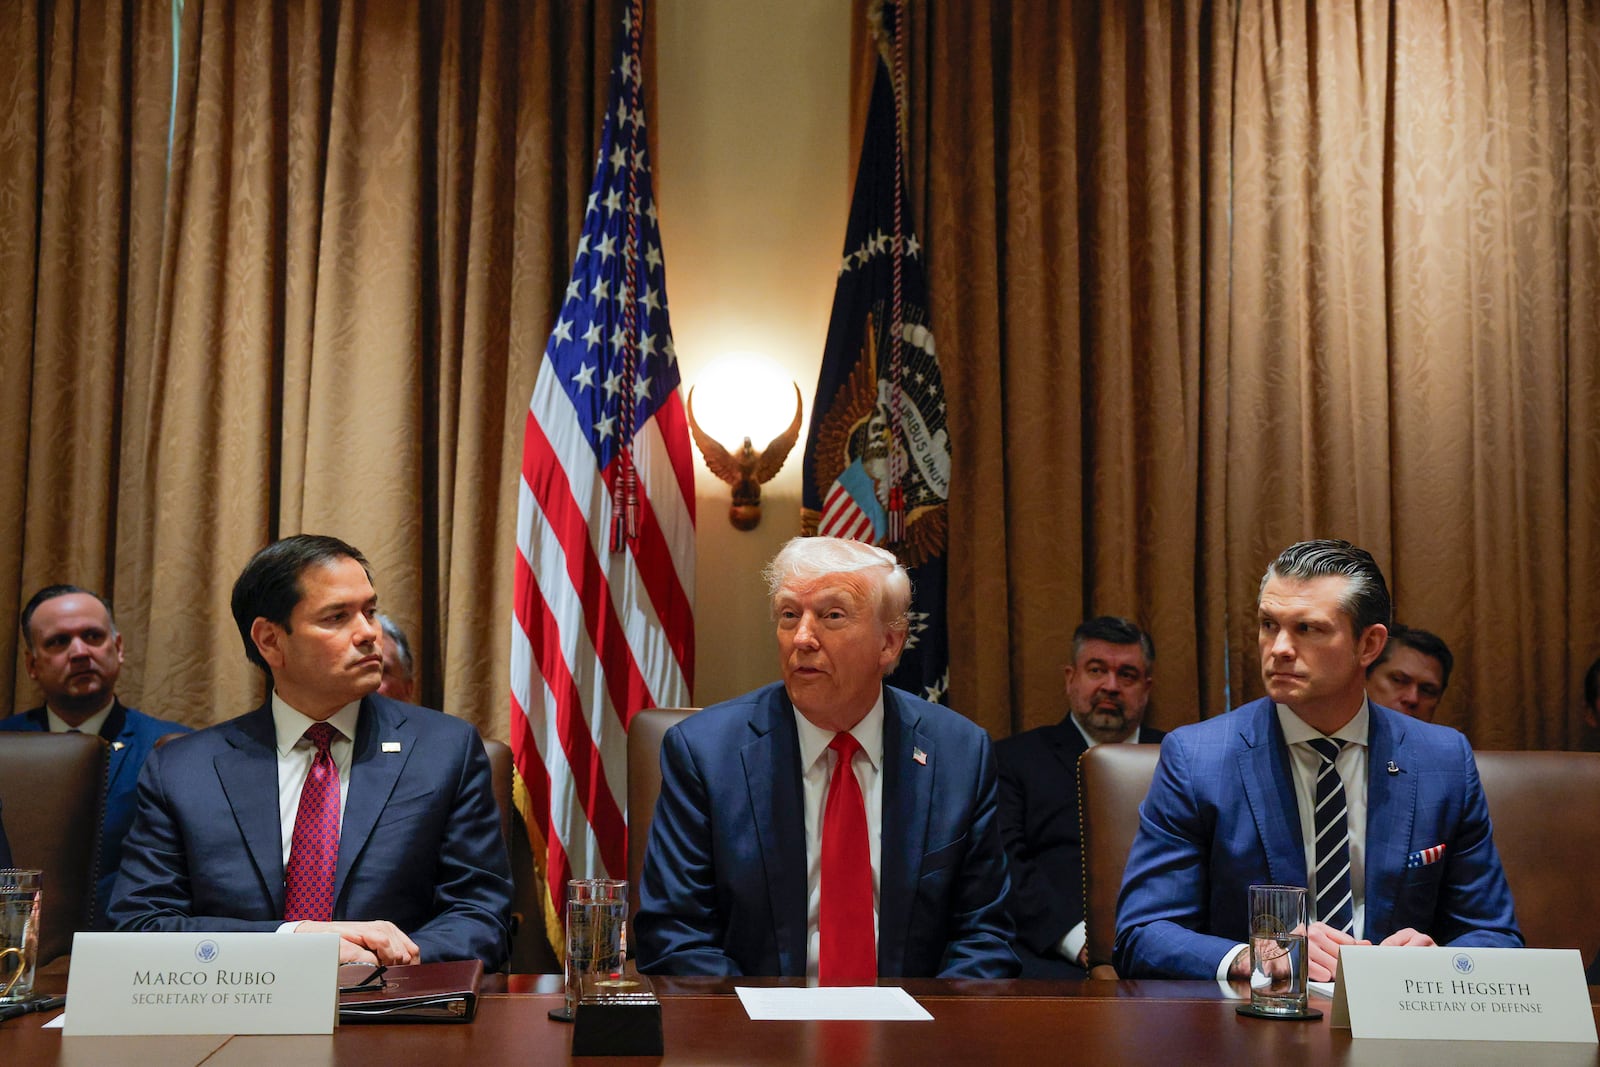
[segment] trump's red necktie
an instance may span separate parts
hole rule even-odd
[[[819,981],[825,985],[875,984],[877,973],[870,852],[863,796],[852,766],[852,758],[861,746],[848,732],[840,732],[828,745],[837,756],[825,803],[821,844]]]
[[[285,871],[285,920],[331,921],[333,910],[333,890],[339,843],[340,787],[338,770],[330,751],[331,741],[341,736],[335,728],[325,722],[312,725],[304,735],[317,749],[302,790],[291,845],[291,852]]]

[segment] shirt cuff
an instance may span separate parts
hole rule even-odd
[[[1086,922],[1080,921],[1064,936],[1058,945],[1056,951],[1063,957],[1073,964],[1078,964],[1080,954],[1086,946]]]
[[[1247,950],[1248,945],[1240,944],[1224,956],[1218,968],[1216,976],[1218,981],[1227,981],[1232,964],[1239,954]]]
[[[295,920],[281,923],[275,932],[280,934],[296,932],[301,924],[305,920]]]

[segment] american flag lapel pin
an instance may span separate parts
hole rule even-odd
[[[914,747],[912,758],[918,765],[927,766],[927,754],[920,747]]]
[[[401,743],[397,741],[383,741],[381,747],[383,753],[399,753],[402,749]]]

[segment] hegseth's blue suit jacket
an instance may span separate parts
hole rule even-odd
[[[159,738],[169,734],[191,732],[188,726],[155,718],[115,701],[99,733],[111,746],[107,768],[107,782],[96,886],[94,927],[106,928],[106,911],[119,868],[122,845],[132,825],[136,804],[136,787],[143,764]],[[42,706],[0,721],[0,731],[45,732],[49,727],[46,709]]]
[[[805,976],[807,963],[807,864],[799,746],[792,705],[780,683],[697,713],[666,732],[661,749],[662,786],[646,850],[635,929],[640,971],[677,975]],[[880,976],[1014,977],[1020,968],[1009,946],[1013,930],[1004,906],[1009,882],[996,822],[996,770],[988,734],[959,714],[886,686],[880,863],[878,970]]]
[[[1289,754],[1273,702],[1265,697],[1219,717],[1175,730],[1166,737],[1152,786],[1140,810],[1140,828],[1129,857],[1119,902],[1114,963],[1123,977],[1213,978],[1225,954],[1246,939],[1247,887],[1252,884],[1309,885]],[[1375,944],[1400,929],[1413,928],[1444,944],[1521,947],[1512,899],[1492,838],[1489,814],[1470,746],[1461,733],[1371,704],[1369,726],[1364,937]],[[1407,869],[1408,857],[1439,844],[1447,846],[1440,861]]]
[[[333,915],[334,920],[390,920],[415,941],[425,962],[479,958],[492,970],[506,960],[512,885],[487,758],[476,730],[460,719],[372,695],[362,700],[340,836]],[[118,929],[169,931],[272,931],[283,921],[285,892],[274,729],[270,701],[253,712],[169,743],[149,757],[139,783],[138,810],[112,900],[109,916]]]

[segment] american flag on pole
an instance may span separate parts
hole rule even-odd
[[[914,232],[904,182],[894,82],[888,64],[879,59],[804,461],[802,532],[852,538],[889,548],[908,567],[913,585],[910,629],[904,655],[888,682],[933,701],[941,701],[948,686],[948,649],[945,621],[946,562],[951,460],[942,378],[929,317],[924,259]],[[894,30],[899,6],[886,2],[872,6],[883,24],[879,41],[898,50],[902,39]]]
[[[573,877],[626,877],[626,727],[640,708],[685,705],[693,686],[694,491],[691,452],[669,324],[662,258],[646,143],[641,77],[641,7],[637,0],[625,18],[593,182],[568,287],[539,370],[527,414],[519,495],[511,658],[511,738],[517,775],[517,799],[540,863],[547,932],[559,950],[566,881]]]

